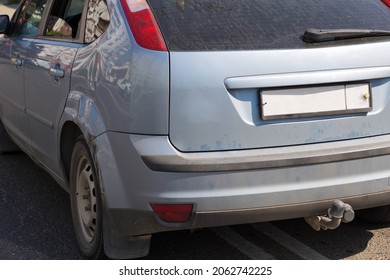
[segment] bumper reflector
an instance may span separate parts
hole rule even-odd
[[[187,222],[190,218],[192,213],[193,208],[193,204],[151,204],[151,206],[156,215],[163,221],[169,223],[183,223]]]

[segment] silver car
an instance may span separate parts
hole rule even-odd
[[[304,217],[314,229],[335,229],[343,222],[350,222],[358,209],[369,220],[390,221],[390,39],[390,0],[223,0],[23,0],[12,18],[0,16],[0,120],[0,151],[4,153],[21,149],[53,176],[62,187],[69,191],[75,231],[82,255],[87,258],[135,258],[148,255],[151,235],[160,232]]]

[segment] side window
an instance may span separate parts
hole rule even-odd
[[[67,1],[61,0],[56,0],[53,5],[48,18],[44,33],[45,36],[49,36],[63,38],[76,38],[79,30],[81,17],[83,12],[85,3],[88,0],[71,0]]]
[[[38,31],[39,25],[41,21],[44,9],[46,5],[47,0],[25,0],[16,19],[15,25],[13,30],[13,34],[18,35],[35,36]]]
[[[110,21],[109,13],[107,4],[105,0],[90,0],[89,3],[86,22],[85,39],[85,43],[90,43],[94,41],[102,35],[107,29],[109,25]]]

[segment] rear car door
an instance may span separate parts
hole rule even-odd
[[[57,129],[58,121],[62,113],[70,88],[70,79],[73,62],[78,49],[82,46],[80,22],[84,9],[85,0],[72,0],[68,1],[53,1],[41,34],[31,45],[26,60],[25,80],[26,86],[26,110],[30,127],[33,153],[43,164],[56,174],[59,174],[60,170],[52,170],[58,167],[58,155],[57,146],[58,140]]]
[[[0,68],[1,74],[6,76],[0,84],[1,112],[1,118],[4,124],[9,130],[16,142],[27,150],[30,150],[30,133],[26,113],[24,88],[25,90],[25,84],[24,80],[25,76],[25,63],[27,51],[31,46],[35,37],[38,32],[40,23],[46,7],[46,0],[25,0],[15,14],[13,21],[13,27],[9,34],[6,34],[0,45]]]

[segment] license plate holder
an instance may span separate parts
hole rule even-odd
[[[372,110],[372,100],[371,87],[370,83],[362,82],[362,83],[313,86],[314,87],[295,87],[287,88],[265,89],[260,91],[261,109],[261,116],[263,120],[284,119],[323,116],[369,112]]]

